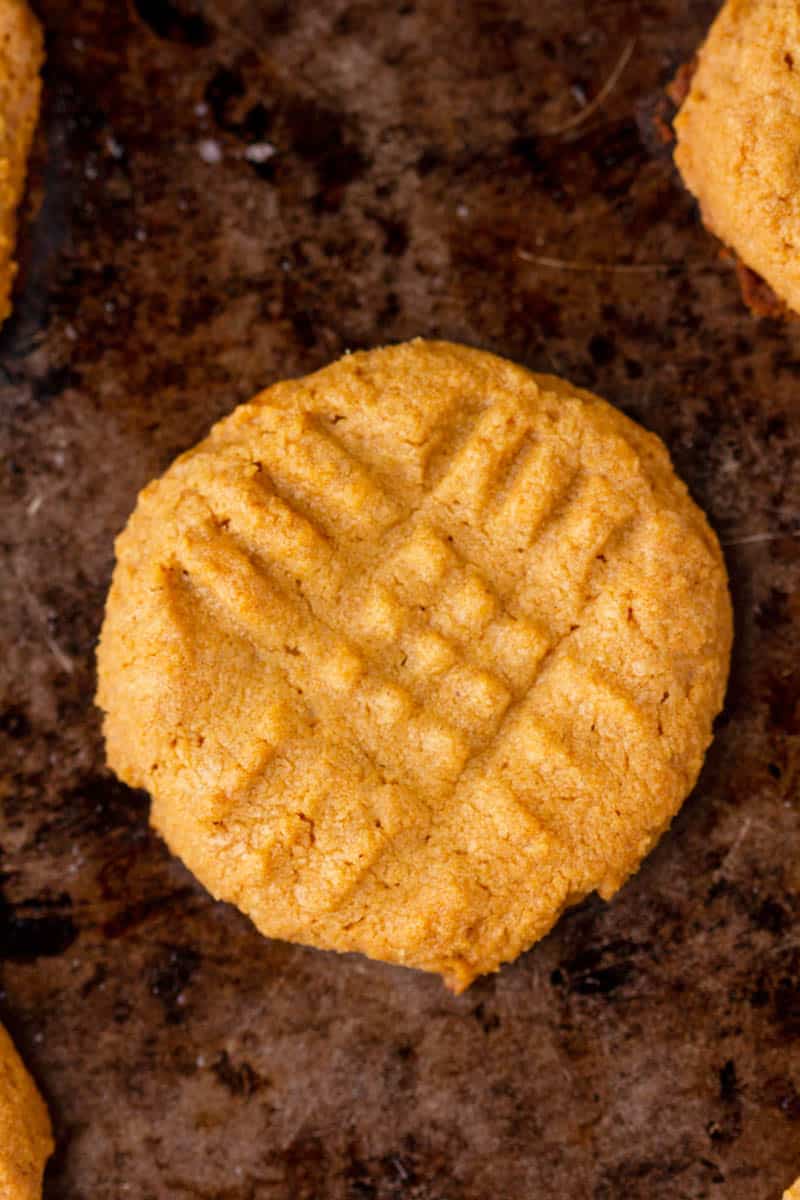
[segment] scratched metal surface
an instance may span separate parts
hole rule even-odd
[[[800,1171],[800,943],[798,939],[800,556],[800,325],[753,319],[676,178],[656,121],[662,87],[693,49],[716,6],[704,0],[369,1],[139,0],[133,4],[39,2],[48,35],[46,109],[37,145],[16,315],[0,336],[1,799],[0,1010],[48,1098],[59,1142],[44,1188],[49,1200],[184,1197],[235,1200],[482,1200],[583,1196],[598,1200],[770,1200]],[[112,563],[112,542],[143,484],[236,404],[273,379],[314,369],[344,349],[431,334],[479,345],[598,390],[661,435],[725,542],[737,610],[737,645],[728,703],[699,786],[667,837],[611,906],[589,900],[520,961],[454,999],[431,977],[261,939],[235,910],[214,904],[147,828],[147,801],[105,774],[93,689],[93,651]]]

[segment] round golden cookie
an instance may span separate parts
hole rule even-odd
[[[39,23],[23,0],[0,0],[0,323],[11,311],[10,294],[16,268],[13,258],[16,236],[16,211],[24,189],[28,154],[39,112],[41,86],[39,72],[43,57],[43,39]]]
[[[800,1178],[783,1194],[783,1200],[800,1200]]]
[[[495,356],[446,343],[416,342],[349,356],[305,379],[277,384],[236,410],[144,492],[122,536],[97,659],[109,764],[125,782],[151,791],[153,824],[215,896],[235,902],[268,935],[438,971],[456,991],[528,947],[550,928],[563,908],[594,890],[611,897],[662,833],[696,779],[725,690],[732,616],[717,540],[673,471],[664,445],[606,403],[553,377],[537,376]]]
[[[0,1197],[4,1200],[40,1200],[45,1163],[54,1149],[49,1119],[44,1103],[20,1059],[6,1031],[0,1025]]]
[[[800,8],[795,0],[728,0],[718,15],[701,50],[688,95],[675,122],[677,141],[675,159],[687,186],[699,201],[704,224],[737,253],[742,262],[764,278],[778,297],[795,310],[800,312]]]

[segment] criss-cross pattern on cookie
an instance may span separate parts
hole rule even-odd
[[[463,911],[481,911],[499,923],[498,954],[513,941],[502,916],[528,880],[541,879],[536,900],[555,914],[567,899],[597,886],[612,892],[674,812],[698,767],[710,723],[694,716],[714,707],[721,686],[720,579],[710,535],[676,479],[661,445],[599,401],[475,352],[418,344],[343,361],[306,380],[278,385],[230,416],[147,492],[120,546],[120,572],[131,571],[125,605],[146,609],[170,669],[137,666],[138,692],[152,695],[160,718],[127,773],[155,793],[155,822],[168,825],[178,849],[184,821],[225,850],[211,886],[251,911],[266,931],[339,945],[340,933],[374,953],[374,907],[392,896],[399,912],[418,899],[425,918],[385,917],[386,956],[414,959],[433,925],[455,931]],[[134,643],[130,620],[109,604],[109,626]],[[697,590],[714,601],[692,608]],[[500,882],[490,865],[508,861]]]

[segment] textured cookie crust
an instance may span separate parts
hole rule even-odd
[[[5,1200],[39,1200],[42,1193],[42,1180],[45,1164],[53,1149],[53,1145],[48,1114],[32,1080],[22,1064],[6,1031],[0,1025],[0,1199]]]
[[[687,186],[699,201],[704,224],[769,284],[775,294],[795,311],[800,311],[800,8],[795,0],[728,0],[718,15],[701,50],[688,95],[674,123],[678,142],[674,157]]]
[[[783,1200],[800,1200],[800,1178],[783,1194]]]
[[[11,310],[10,293],[17,267],[13,259],[16,236],[16,212],[24,187],[28,154],[39,111],[41,85],[39,73],[43,58],[43,40],[39,23],[22,0],[0,0],[0,323],[8,316]]]
[[[213,893],[242,907],[265,934],[437,971],[456,990],[515,956],[548,931],[563,908],[595,889],[610,898],[662,833],[696,779],[724,691],[732,636],[725,569],[716,540],[674,473],[662,443],[595,396],[483,353],[445,343],[419,342],[349,356],[308,378],[278,384],[240,407],[145,490],[116,547],[117,561],[98,653],[99,688],[109,764],[125,782],[151,791],[154,826]]]

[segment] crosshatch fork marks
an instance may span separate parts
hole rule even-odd
[[[225,533],[202,539],[187,534],[182,547],[182,561],[197,585],[215,600],[220,615],[244,628],[255,644],[277,659],[291,685],[329,722],[345,721],[379,773],[402,781],[412,779],[422,794],[434,798],[453,786],[469,754],[468,744],[456,730],[418,707],[405,689],[373,672],[357,648],[314,616],[308,607],[279,589]],[[403,725],[404,737],[398,737],[398,724]]]
[[[191,711],[195,741],[185,747],[209,789],[226,791],[213,751],[217,726],[247,747],[270,695],[266,666],[287,704],[286,725],[263,775],[230,795],[231,858],[204,839],[179,761],[168,778],[171,731],[146,731],[167,765],[155,780],[154,821],[220,892],[254,913],[265,932],[438,969],[457,986],[515,954],[548,927],[561,903],[547,890],[554,871],[573,900],[598,885],[609,895],[634,867],[693,781],[724,682],[728,629],[722,567],[698,514],[655,442],[602,402],[464,348],[416,344],[343,360],[310,379],[280,386],[236,412],[147,492],[120,545],[119,583],[109,610],[111,642],[100,642],[108,727],[123,770],[134,776],[136,747],[125,743],[140,678],[167,722]],[[157,594],[137,582],[137,565],[149,556],[183,565],[196,607],[194,638],[219,648],[196,658],[209,667],[198,711],[191,655],[181,652]],[[226,724],[218,712],[231,693],[231,681],[214,671],[238,645],[251,647],[244,704],[237,698]],[[142,605],[161,644],[168,674],[134,663]],[[692,689],[674,686],[688,631],[700,683]],[[303,807],[303,771],[318,763],[328,777]],[[677,786],[665,773],[658,746],[661,742],[687,766]],[[647,636],[647,650],[628,656],[630,611]],[[293,897],[293,863],[302,870],[304,901]],[[359,902],[331,909],[353,884]],[[362,391],[358,367],[368,360],[370,387]],[[299,922],[298,906],[327,916]],[[329,883],[315,890],[313,860]],[[547,852],[525,857],[531,838]],[[364,843],[356,853],[342,856],[354,838]],[[599,670],[604,684],[594,686],[587,668]],[[259,845],[272,855],[268,869],[259,859]],[[650,719],[666,693],[671,706]]]
[[[304,621],[316,631],[308,646],[308,661],[316,661],[327,688],[333,681],[343,697],[357,692],[360,700],[353,710],[353,728],[361,743],[394,771],[418,781],[430,775],[430,767],[397,750],[390,730],[420,712],[437,724],[452,763],[462,763],[442,779],[456,780],[466,761],[483,750],[509,715],[510,691],[519,698],[519,679],[498,678],[511,627],[532,666],[522,671],[524,693],[535,686],[536,672],[549,665],[564,635],[508,613],[500,596],[452,544],[412,515],[392,557],[399,567],[373,575],[365,602],[392,614],[384,630],[383,645],[402,635],[408,648],[402,670],[380,669],[371,638],[360,644],[357,630],[340,618],[335,597],[344,584],[335,542],[275,492],[272,477],[262,470],[240,481],[233,473],[219,474],[205,484],[206,497],[226,524],[236,521],[225,543],[232,554],[235,537],[247,550],[239,563],[247,563],[252,582],[243,589],[252,593],[255,578],[266,591],[262,600],[274,620],[282,605],[285,631],[302,629]],[[539,535],[581,523],[581,506],[595,489],[576,468],[552,488],[539,490]],[[504,468],[503,500],[523,484],[531,460],[542,461],[525,420],[493,461]],[[631,521],[626,511],[622,521],[603,520],[596,545],[589,541],[584,577],[613,540],[624,536]],[[428,589],[424,605],[401,599],[399,594],[419,584]],[[506,412],[491,418],[483,414],[483,429],[510,428]],[[367,466],[357,462],[361,495],[371,492],[372,484],[362,478]],[[304,605],[286,589],[286,574],[296,580]],[[474,429],[460,453],[472,454],[477,436]],[[449,491],[448,472],[435,488],[437,496]],[[284,578],[283,584],[269,583],[263,570]],[[326,456],[334,440],[323,434]],[[373,686],[361,677],[366,673],[380,681]],[[251,555],[267,563],[259,571]],[[492,514],[502,511],[502,503],[493,503]],[[585,606],[574,617],[580,623]]]

